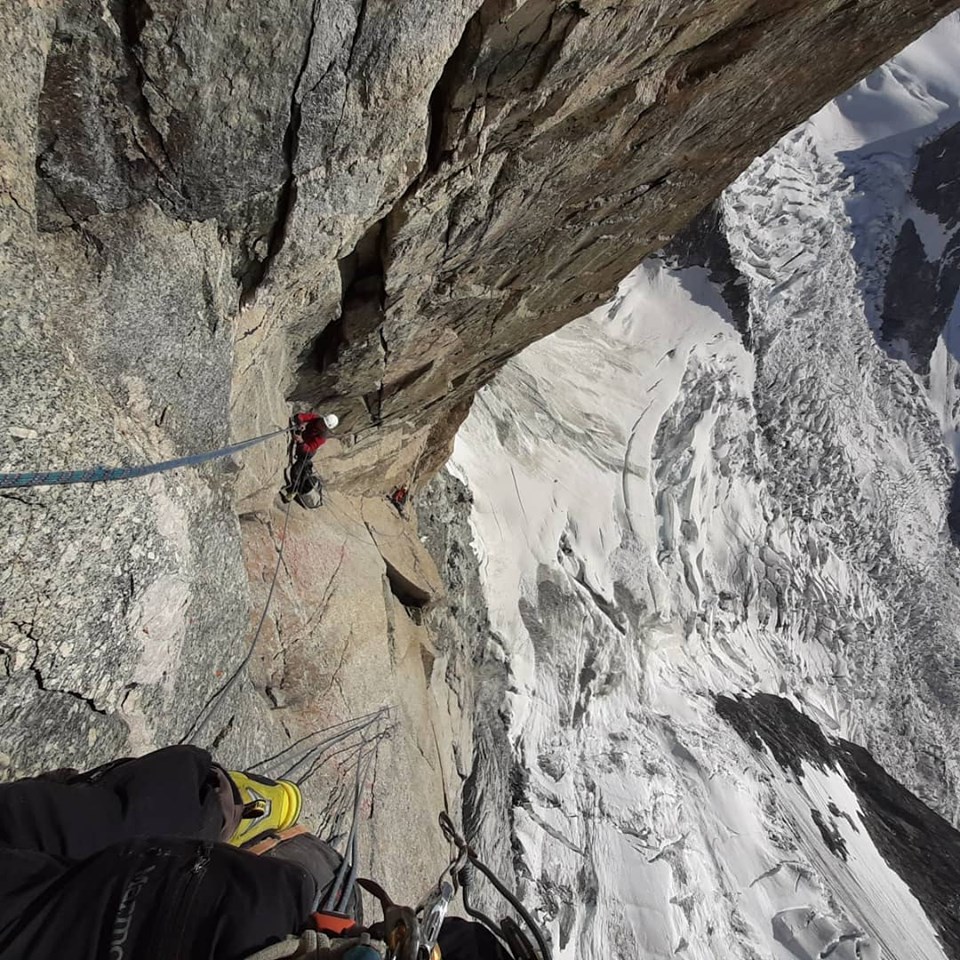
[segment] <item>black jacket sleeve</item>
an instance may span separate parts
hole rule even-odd
[[[66,956],[89,960],[239,960],[304,928],[317,889],[308,872],[290,862],[256,856],[219,843],[166,839],[131,841],[114,845],[82,861],[70,861],[43,853],[0,848],[0,955],[6,960],[60,960]]]
[[[0,845],[76,859],[86,858],[115,843],[150,836],[180,837],[209,840],[219,840],[224,820],[212,758],[206,751],[188,745],[162,749],[140,758],[119,761],[100,769],[61,780],[38,777],[0,785]]]

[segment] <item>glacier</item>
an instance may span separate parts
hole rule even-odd
[[[958,956],[948,906],[924,908],[915,876],[895,870],[847,770],[830,760],[801,757],[785,768],[763,737],[746,736],[718,713],[718,697],[775,696],[828,735],[866,747],[884,767],[945,819],[928,840],[948,846],[960,817],[960,565],[951,524],[960,430],[959,311],[951,278],[958,242],[957,208],[940,210],[919,178],[925,148],[935,161],[960,120],[960,15],[955,14],[758,158],[689,233],[626,277],[612,302],[528,349],[481,392],[457,439],[451,469],[472,491],[471,527],[490,621],[489,655],[502,669],[509,757],[485,757],[489,777],[511,776],[510,794],[481,815],[481,843],[509,871],[550,932],[557,958],[732,958],[910,960]],[[918,269],[933,275],[926,298],[911,299]]]

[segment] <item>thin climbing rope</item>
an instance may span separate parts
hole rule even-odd
[[[379,718],[382,713],[389,712],[390,707],[382,707],[376,711],[336,723],[324,728],[320,728],[300,737],[276,753],[259,761],[247,769],[252,771],[263,767],[267,767],[285,757],[310,739],[327,733],[330,737],[337,736],[332,731],[341,731],[343,727],[368,723]],[[315,744],[309,747],[304,748],[304,756],[312,751],[319,745]],[[282,774],[267,774],[273,776],[288,778],[287,773]],[[293,769],[302,762],[302,757],[288,771]]]
[[[293,501],[292,495],[286,504],[277,555],[277,559],[267,596],[254,636],[244,656],[229,678],[211,696],[179,743],[193,743],[196,736],[209,720],[217,706],[235,684],[252,657],[268,613],[282,563],[288,522]],[[305,468],[309,461],[303,461],[292,485],[292,490],[297,490]]]
[[[289,427],[210,451],[145,465],[125,467],[105,467],[99,465],[80,470],[64,471],[37,471],[14,473],[0,473],[0,488],[25,488],[39,486],[105,482],[136,478],[194,465],[229,456],[278,436],[288,433]]]
[[[363,738],[367,730],[374,725],[381,731],[383,719],[390,717],[391,707],[383,707],[377,712],[359,720],[327,738],[313,747],[279,776],[283,779],[294,780],[300,785],[313,776],[324,762],[351,748],[350,744],[341,750],[331,752],[334,747],[348,740],[356,734]],[[307,772],[302,774],[297,772],[300,767],[308,767]],[[377,736],[383,735],[379,732]]]
[[[322,891],[318,891],[314,904],[314,911],[319,907],[324,910],[341,908],[352,892],[355,883],[359,860],[357,842],[359,814],[367,774],[373,754],[373,748],[368,749],[365,755],[362,749],[368,745],[364,743],[357,761],[352,822],[345,848],[345,852],[334,881],[321,903]]]

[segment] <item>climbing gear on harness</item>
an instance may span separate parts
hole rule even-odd
[[[105,467],[100,465],[73,471],[48,471],[13,473],[0,473],[0,488],[23,488],[40,486],[103,482],[130,479],[168,471],[182,467],[196,465],[229,456],[280,435],[287,434],[287,428],[237,443],[212,451],[146,465],[127,467]]]
[[[454,896],[454,887],[448,882],[443,882],[439,888],[428,894],[417,908],[417,912],[422,917],[420,922],[423,948],[427,956],[433,958],[435,953],[439,949],[437,943],[442,925]]]
[[[300,504],[309,508],[322,505],[322,489],[320,480],[313,471],[312,459],[304,458],[291,464],[285,472],[286,487],[281,491],[281,498],[284,504],[296,499],[299,503],[301,498],[310,499],[308,495],[315,494],[314,500],[319,498],[320,503]]]
[[[378,899],[382,907],[384,919],[368,928],[371,936],[387,944],[386,960],[432,960],[431,951],[424,942],[419,918],[413,908],[395,904],[379,884],[369,879],[359,878],[358,884]]]
[[[460,884],[465,912],[481,923],[505,944],[515,960],[552,960],[552,953],[539,926],[520,901],[511,893],[490,868],[480,860],[476,853],[456,830],[451,819],[444,811],[439,814],[439,823],[446,839],[456,847],[459,856],[451,863],[450,874]],[[508,917],[501,920],[499,925],[481,912],[471,907],[469,893],[472,884],[469,869],[470,865],[484,875],[524,921],[536,941],[536,948],[516,922]]]
[[[295,500],[298,504],[306,509],[314,509],[323,505],[322,483],[313,470],[312,457],[295,459],[285,472],[286,487],[280,492],[281,500],[285,503]]]
[[[239,793],[243,809],[240,823],[228,842],[235,846],[242,846],[255,842],[271,831],[282,831],[296,823],[302,807],[302,794],[294,783],[284,780],[274,780],[249,773],[228,771],[228,775]]]
[[[313,472],[311,467],[306,476],[300,483],[300,488],[295,497],[297,503],[305,509],[315,509],[323,505],[323,497],[322,486],[319,478]]]
[[[436,884],[430,888],[415,908],[403,907],[394,904],[381,886],[373,881],[361,878],[356,882],[380,901],[384,916],[383,921],[369,928],[371,935],[387,943],[387,957],[399,960],[441,960],[438,941],[442,925],[455,894],[456,876],[466,863],[467,855],[464,849],[448,865],[441,874]]]
[[[465,908],[500,940],[504,954],[514,960],[553,960],[549,948],[538,926],[523,906],[478,858],[476,854],[456,830],[447,814],[441,814],[439,822],[445,836],[456,848],[455,854],[415,908],[395,904],[379,884],[369,879],[357,878],[355,884],[378,898],[384,918],[368,927],[363,927],[359,896],[349,905],[350,913],[340,913],[325,906],[310,916],[310,929],[251,957],[246,960],[279,960],[283,958],[314,958],[322,960],[378,960],[382,954],[370,944],[371,938],[384,944],[383,960],[443,960],[439,945],[439,936],[457,889],[463,890]],[[343,889],[344,859],[334,877],[335,862],[341,859],[332,847],[301,826],[269,833],[245,849],[266,856],[279,856],[301,864],[328,893],[323,899],[325,903]],[[507,917],[497,924],[469,906],[467,872],[471,864],[486,874],[528,925],[536,942],[535,946],[517,923]]]
[[[344,936],[357,925],[357,921],[354,917],[349,915],[329,912],[314,912],[311,916],[311,920],[318,932],[331,936]]]
[[[455,895],[458,882],[457,877],[467,864],[467,848],[459,849],[457,854],[444,869],[435,885],[422,898],[415,911],[420,918],[422,944],[427,956],[433,960],[437,960],[434,954],[439,955],[438,939],[443,922]]]
[[[448,814],[441,813],[438,821],[446,839],[456,847],[456,854],[415,908],[395,904],[380,884],[365,878],[358,878],[356,883],[379,900],[384,918],[365,929],[369,936],[386,944],[385,960],[442,960],[438,939],[445,919],[457,889],[462,889],[465,910],[497,937],[512,960],[552,960],[550,949],[538,925],[519,901],[479,859],[474,851],[456,830]],[[498,924],[470,906],[468,891],[468,870],[471,865],[483,873],[523,919],[536,941],[536,947],[517,923],[506,917]],[[333,933],[342,932],[323,925],[328,914],[315,914],[313,920],[319,929]]]
[[[370,946],[369,936],[365,935],[348,939],[333,938],[323,933],[308,929],[298,936],[291,936],[280,942],[271,945],[246,958],[246,960],[368,960],[380,960],[381,954]]]
[[[288,447],[288,456],[289,464],[285,472],[285,486],[280,495],[284,504],[294,500],[305,509],[314,509],[323,505],[322,486],[320,479],[315,475],[313,467],[313,453],[304,453],[300,450],[298,442],[303,425],[298,423],[295,418],[291,418],[291,437]]]
[[[344,860],[331,844],[321,839],[302,825],[298,824],[281,830],[270,831],[243,847],[246,851],[255,855],[281,859],[299,866],[313,878],[321,895],[335,886],[337,870]],[[362,902],[360,896],[355,891],[344,903],[344,912],[334,913],[313,913],[310,919],[315,929],[324,934],[340,937],[353,934],[363,922]]]

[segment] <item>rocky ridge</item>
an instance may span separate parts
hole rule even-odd
[[[196,278],[184,274],[181,255],[160,237],[136,256],[140,278],[170,275],[208,325],[230,320],[240,341],[234,387],[235,427],[264,416],[264,394],[337,404],[360,451],[352,477],[370,486],[402,445],[408,471],[430,473],[444,460],[448,443],[477,389],[521,347],[606,300],[621,277],[685,223],[781,133],[954,7],[949,0],[862,4],[781,2],[621,3],[495,0],[377,5],[364,0],[329,4],[254,0],[194,10],[172,0],[96,3],[71,0],[34,5],[10,39],[23,49],[16,154],[5,179],[29,224],[90,260],[94,274],[130,261],[129,246],[151,224],[164,235],[202,230],[212,261]],[[130,303],[116,305],[116,324],[152,338],[152,319],[138,302],[140,282],[132,282]],[[168,414],[179,421],[191,416],[184,405]],[[150,397],[154,416],[169,404]]]

